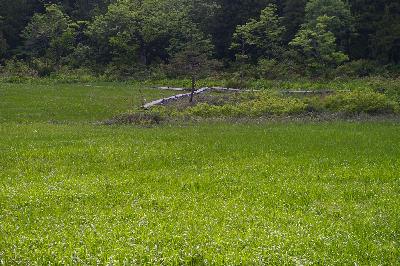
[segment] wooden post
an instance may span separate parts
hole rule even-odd
[[[196,82],[195,75],[192,75],[192,86],[191,91],[190,98],[189,102],[192,103],[193,101],[195,90],[195,84]]]

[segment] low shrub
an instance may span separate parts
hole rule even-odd
[[[338,67],[334,72],[335,76],[346,77],[365,77],[373,75],[377,75],[379,74],[381,75],[385,73],[385,69],[378,63],[377,62],[363,59],[362,60],[358,60],[349,62]]]
[[[158,124],[165,118],[181,118],[185,119],[190,117],[205,118],[251,118],[296,116],[305,114],[324,115],[340,115],[344,114],[351,115],[366,114],[370,115],[385,114],[397,114],[400,110],[399,103],[395,101],[386,94],[376,92],[370,89],[368,90],[356,90],[348,92],[339,92],[331,95],[307,96],[301,97],[285,96],[276,92],[252,92],[235,94],[223,95],[219,93],[211,94],[207,97],[200,98],[196,105],[169,104],[160,106],[156,106],[147,111],[142,110],[135,113],[126,114],[116,117],[109,122],[109,124],[125,124],[148,125]]]
[[[299,65],[292,60],[287,59],[280,62],[276,60],[272,59],[270,60],[266,59],[262,59],[258,61],[257,70],[260,78],[264,79],[281,80],[286,80],[291,79],[289,80],[297,79],[301,77],[301,71]]]
[[[38,72],[25,62],[14,59],[13,59],[5,61],[4,66],[0,66],[0,75],[1,77],[9,79],[8,81],[12,82],[13,80],[17,81],[26,78],[38,77]]]
[[[204,117],[236,117],[245,115],[245,112],[238,107],[239,106],[234,106],[230,104],[223,105],[221,106],[211,105],[207,103],[201,103],[193,107],[189,108],[185,111],[185,115]]]
[[[132,124],[136,125],[147,126],[151,125],[158,124],[163,120],[163,116],[157,112],[153,111],[142,111],[138,112],[130,113],[120,115],[113,118],[105,123],[105,124],[109,125],[113,125],[115,124],[119,125],[124,124]]]
[[[119,63],[111,62],[113,63],[108,64],[103,73],[103,75],[106,80],[113,81],[124,81],[137,78],[137,80],[142,80],[149,76],[147,72],[146,74],[146,68],[143,67],[139,65],[130,65]]]
[[[47,77],[49,76],[53,73],[57,72],[59,68],[52,60],[42,57],[44,58],[36,58],[31,61],[31,64],[32,66],[37,72],[40,77]]]
[[[88,69],[83,68],[79,69],[70,69],[66,67],[62,68],[58,71],[57,72],[50,75],[50,79],[53,79],[58,81],[56,82],[65,83],[76,83],[80,82],[82,83],[95,82],[101,80],[99,77],[94,76],[92,72]]]
[[[304,102],[299,99],[282,97],[275,95],[267,93],[259,93],[257,99],[252,101],[244,102],[240,104],[240,108],[247,111],[248,115],[252,116],[277,115],[290,115],[304,113],[306,110],[307,106]]]
[[[354,92],[341,93],[329,96],[324,99],[324,103],[327,110],[338,112],[342,112],[350,114],[358,114],[362,113],[371,114],[386,114],[397,113],[399,110],[399,104],[394,101],[389,99],[386,95],[379,93],[371,91],[352,91]]]
[[[306,108],[307,112],[314,113],[322,113],[326,111],[325,104],[324,106],[324,101],[320,98],[322,97],[315,96],[313,97],[306,97],[302,98],[303,102],[305,103],[307,107]]]
[[[279,116],[298,115],[308,113],[334,113],[357,114],[363,113],[372,115],[379,114],[394,114],[400,112],[399,104],[384,94],[378,93],[371,90],[361,91],[344,92],[322,97],[303,97],[299,98],[289,97],[285,97],[274,93],[266,92],[244,94],[237,98],[237,102],[228,102],[225,104],[216,105],[209,103],[200,103],[182,111],[170,112],[176,115],[180,113],[188,116],[209,117],[250,117]]]
[[[391,80],[384,83],[385,84],[380,83],[379,89],[384,91],[385,93],[388,97],[389,98],[400,104],[400,78],[396,78],[398,79],[389,79]]]
[[[241,116],[257,117],[273,115],[285,115],[300,114],[306,112],[308,106],[299,99],[280,97],[272,94],[262,93],[258,93],[256,99],[247,98],[250,100],[245,100],[235,105],[231,104],[227,104],[219,106],[211,105],[206,103],[202,103],[188,109],[186,112],[189,115],[204,117],[243,117]]]
[[[235,78],[230,79],[225,82],[225,86],[226,88],[241,89],[245,89],[249,87],[249,86],[248,82],[239,80],[241,79],[240,78],[241,77]]]

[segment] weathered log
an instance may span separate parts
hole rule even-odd
[[[242,89],[229,88],[221,87],[209,87],[209,89],[217,91],[221,91],[236,92],[256,92],[261,90]],[[190,89],[188,88],[184,88],[166,87],[153,87],[153,88],[161,90],[165,90],[182,91],[190,91]]]
[[[142,108],[147,109],[148,109],[154,106],[159,105],[165,104],[171,101],[186,97],[190,97],[191,93],[186,93],[184,94],[180,94],[160,99],[153,101],[142,106]],[[248,90],[238,89],[219,87],[205,87],[195,91],[194,94],[199,94],[212,90],[218,91],[237,92],[244,92],[259,91],[257,90]],[[164,90],[185,91],[189,90],[190,89],[183,88],[163,87],[156,87],[157,89]]]
[[[183,88],[167,87],[152,87],[152,88],[161,90],[165,90],[180,91],[189,91],[191,90],[187,88]]]
[[[167,103],[171,101],[180,99],[186,97],[190,97],[191,93],[186,93],[184,94],[180,94],[168,97],[153,101],[142,106],[142,108],[147,109],[148,109],[157,105],[161,105]],[[194,94],[199,94],[204,93],[210,90],[210,88],[206,87],[200,89],[195,91]]]
[[[259,92],[260,90],[243,89],[228,88],[222,87],[211,87],[212,90],[219,91],[236,92]]]
[[[350,92],[350,90],[282,90],[281,93],[284,94],[333,94],[339,92]]]

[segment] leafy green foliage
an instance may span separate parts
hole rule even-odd
[[[154,109],[155,114],[160,113],[164,116],[172,118],[192,117],[211,118],[240,118],[279,117],[288,117],[292,115],[305,117],[312,116],[323,118],[325,116],[339,118],[357,116],[361,114],[376,115],[397,115],[400,111],[400,102],[398,86],[391,85],[389,90],[373,86],[378,92],[374,92],[371,88],[359,86],[355,86],[353,91],[342,91],[339,87],[337,92],[331,91],[324,89],[323,84],[319,84],[320,88],[315,88],[313,92],[296,92],[297,88],[293,88],[295,91],[282,92],[272,88],[261,92],[243,92],[239,94],[230,94],[210,93],[207,97],[199,98],[195,105],[173,104],[159,107]],[[350,87],[348,83],[344,87]]]
[[[285,27],[284,40],[285,44],[287,44],[294,38],[300,27],[304,23],[305,11],[305,7],[308,0],[285,0],[283,4],[283,14],[282,23]]]
[[[59,65],[61,58],[65,57],[73,51],[75,45],[76,31],[76,24],[73,23],[68,16],[63,13],[59,6],[55,5],[50,5],[46,7],[46,12],[43,14],[35,14],[30,22],[24,30],[22,35],[25,40],[25,51],[31,58],[43,58],[43,62],[47,59],[51,61],[51,63]]]
[[[255,100],[245,101],[239,104],[227,104],[219,106],[217,105],[210,105],[206,103],[199,104],[186,110],[186,114],[203,117],[259,117],[275,115],[276,116],[299,114],[306,112],[306,105],[302,101],[295,99],[275,97],[273,95],[259,95]]]
[[[185,43],[194,26],[189,17],[189,10],[186,4],[179,4],[175,1],[171,0],[159,1],[148,0],[144,1],[132,0],[134,1],[118,1],[114,4],[110,5],[107,13],[96,17],[94,21],[89,27],[87,33],[96,44],[99,50],[94,53],[98,62],[102,62],[106,64],[111,63],[116,66],[116,68],[125,66],[132,67],[131,74],[136,71],[138,67],[145,67],[155,62],[166,61],[172,53],[179,49],[176,47],[181,43]]]
[[[372,59],[380,62],[386,64],[390,63],[399,64],[400,60],[400,44],[398,36],[399,36],[400,24],[400,3],[396,0],[350,0],[351,8],[355,18],[355,26],[357,34],[352,36],[351,46],[352,58],[361,59]]]
[[[265,79],[295,80],[300,78],[302,73],[304,72],[302,68],[296,61],[293,57],[291,58],[287,58],[282,61],[274,59],[269,60],[267,59],[263,59],[259,60],[257,67],[257,74],[258,74],[257,78]]]
[[[205,103],[199,104],[186,110],[185,114],[203,117],[254,117],[277,116],[299,115],[311,112],[317,113],[334,112],[349,114],[391,114],[398,113],[400,109],[399,104],[382,94],[368,91],[357,91],[346,93],[339,93],[323,98],[316,97],[299,99],[295,98],[274,96],[270,94],[258,94],[255,99],[250,100],[246,100],[236,104],[212,105]]]
[[[333,33],[339,45],[341,51],[347,51],[348,49],[350,34],[353,30],[353,18],[351,14],[349,5],[345,1],[339,0],[309,0],[305,8],[305,24],[311,28],[315,28],[320,21],[319,20],[320,17],[325,16],[330,17],[330,21],[326,21],[326,29]]]
[[[247,83],[245,83],[239,79],[235,78],[233,78],[228,80],[224,83],[224,87],[228,88],[239,89],[248,88],[249,86],[249,84]]]
[[[71,1],[59,0],[42,0],[42,2],[50,2],[54,3],[55,2],[59,4],[59,5],[63,5],[64,9],[72,16],[78,20],[84,20],[82,19],[88,20],[97,14],[102,13],[106,10],[108,5],[116,1],[114,0],[75,0]]]
[[[295,55],[288,44],[306,28],[315,32],[320,17],[327,16],[331,18],[326,25],[326,30],[334,35],[338,51],[345,53],[351,61],[364,60],[377,62],[377,73],[383,67],[393,75],[399,73],[400,51],[400,3],[396,0],[279,0],[245,0],[239,1],[217,0],[69,0],[1,0],[0,5],[0,65],[10,59],[22,60],[34,67],[37,64],[39,75],[48,75],[66,67],[74,69],[89,68],[96,74],[105,74],[116,79],[153,77],[152,70],[161,78],[160,70],[179,49],[175,49],[181,43],[185,43],[194,28],[213,43],[213,59],[223,60],[226,71],[241,69],[238,65],[247,68],[249,64],[256,65],[259,58],[278,61],[277,65],[285,72],[295,68],[293,76],[310,74],[297,72],[304,60]],[[319,77],[335,77],[334,65],[328,65],[317,71],[310,71]],[[255,73],[246,73],[241,70],[241,83],[245,78],[269,75]],[[297,62],[297,68],[292,67],[292,62]],[[282,66],[287,64],[291,65],[286,70]],[[275,78],[280,75],[272,74],[270,78]],[[38,61],[32,64],[33,59]]]
[[[243,25],[251,19],[259,16],[261,10],[263,10],[272,1],[268,0],[243,0],[239,1],[225,0],[214,0],[220,7],[211,19],[211,23],[206,33],[212,34],[213,43],[216,48],[216,55],[218,59],[225,58],[231,59],[234,58],[234,54],[230,48],[232,41],[232,37],[238,25]]]
[[[23,41],[21,37],[21,33],[35,12],[37,12],[42,8],[38,8],[39,1],[33,0],[2,0],[0,3],[0,35],[3,35],[3,42],[7,44],[9,50],[7,54],[3,54],[6,59],[16,56],[19,52],[17,48],[23,44]]]
[[[325,105],[328,110],[343,112],[351,114],[357,113],[378,114],[397,113],[399,110],[399,104],[389,99],[383,94],[370,91],[355,91],[347,93],[342,93],[335,95],[330,96],[325,99]]]
[[[27,64],[21,61],[20,61],[13,59],[11,60],[7,60],[4,65],[5,66],[0,66],[0,76],[9,77],[15,77],[19,78],[30,77],[35,77],[39,74]]]
[[[336,66],[348,60],[348,56],[337,49],[336,40],[334,34],[328,30],[328,25],[333,18],[325,15],[317,18],[317,22],[315,26],[305,25],[297,34],[290,44],[299,51],[306,64],[312,72],[324,71],[328,67]]]
[[[285,29],[281,24],[281,18],[278,17],[277,12],[277,7],[274,5],[268,5],[261,13],[259,20],[252,19],[244,25],[238,26],[233,36],[233,42],[231,48],[237,52],[237,57],[248,55],[252,57],[252,59],[257,61],[259,57],[272,59],[271,58],[278,58],[282,52],[282,40]]]
[[[335,74],[338,76],[345,77],[356,77],[360,78],[370,76],[375,76],[382,75],[386,74],[385,68],[375,61],[365,60],[355,60],[346,63],[340,66],[335,70]]]
[[[194,28],[191,34],[190,39],[184,44],[179,44],[180,50],[175,54],[174,54],[168,66],[169,72],[174,74],[183,75],[191,78],[191,93],[190,102],[192,102],[195,90],[197,83],[197,79],[211,72],[220,64],[215,60],[211,59],[212,47],[211,41],[203,37],[201,33],[197,32],[197,34]]]
[[[382,17],[377,26],[377,31],[371,39],[371,44],[370,46],[374,53],[373,55],[379,60],[383,62],[393,62],[399,64],[400,62],[400,3],[397,1],[392,1],[385,6]]]
[[[186,75],[190,77],[195,76],[196,78],[200,77],[211,70],[213,62],[211,59],[213,47],[210,40],[206,38],[199,32],[194,28],[188,37],[187,41],[183,43],[176,44],[176,47],[170,48],[177,51],[173,54],[169,65],[168,65],[170,72],[180,75]]]
[[[4,30],[4,24],[3,19],[0,15],[0,59],[2,56],[3,58],[6,53],[8,48],[7,40],[6,40],[3,32]]]

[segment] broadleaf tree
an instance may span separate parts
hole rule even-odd
[[[8,48],[7,41],[5,37],[3,32],[4,30],[3,18],[0,15],[0,58],[2,58],[6,55],[7,49]]]
[[[350,7],[345,1],[341,0],[309,0],[306,5],[305,10],[305,23],[310,28],[316,27],[317,23],[319,23],[318,18],[326,16],[331,18],[325,22],[327,30],[334,34],[340,50],[344,51],[344,52],[348,51],[349,43],[350,38],[353,32],[354,22],[350,9]]]
[[[269,5],[264,9],[263,9],[259,18],[257,19],[252,19],[245,24],[237,27],[233,37],[233,41],[231,47],[232,49],[241,51],[246,50],[253,60],[257,61],[258,58],[269,58],[267,59],[277,58],[281,54],[283,42],[283,35],[285,31],[284,25],[282,26],[280,17],[278,17],[276,5]]]
[[[100,62],[104,64],[114,63],[120,66],[126,65],[133,66],[145,67],[157,62],[165,62],[169,57],[168,50],[171,45],[172,39],[177,40],[185,37],[185,32],[186,24],[190,24],[189,9],[181,0],[164,0],[160,1],[152,0],[120,0],[115,3],[110,5],[106,14],[97,16],[89,27],[87,33],[91,40],[96,58],[96,62]]]
[[[177,51],[173,54],[168,66],[168,68],[177,74],[190,77],[191,81],[191,92],[189,102],[193,102],[197,79],[210,73],[220,65],[216,60],[212,59],[213,46],[209,38],[207,38],[200,32],[193,28],[186,42],[178,45],[180,46],[173,49]]]
[[[286,45],[293,39],[303,23],[304,23],[305,12],[305,8],[307,0],[285,0],[283,6],[283,16],[282,23],[285,27],[284,40]]]
[[[303,25],[303,27],[297,34],[295,38],[291,41],[290,45],[300,53],[301,57],[301,61],[305,62],[306,66],[313,71],[322,71],[328,67],[335,67],[348,60],[348,56],[337,48],[335,35],[328,29],[332,19],[332,17],[325,16],[318,17],[316,25],[310,24]]]
[[[233,41],[230,48],[235,52],[236,61],[241,67],[241,78],[240,83],[243,85],[244,68],[246,64],[258,62],[261,59],[266,59],[270,60],[280,57],[283,51],[283,36],[285,32],[285,28],[282,25],[282,18],[278,17],[278,11],[276,5],[271,4],[261,11],[261,16],[257,19],[252,19],[245,24],[237,27],[235,32],[233,35]]]
[[[48,5],[46,8],[45,13],[41,14],[38,13],[34,15],[29,23],[24,30],[22,34],[25,41],[24,48],[25,53],[31,58],[44,57],[52,61],[57,64],[64,57],[73,51],[76,39],[76,24],[72,22],[68,15],[64,14],[61,8],[57,5]]]

